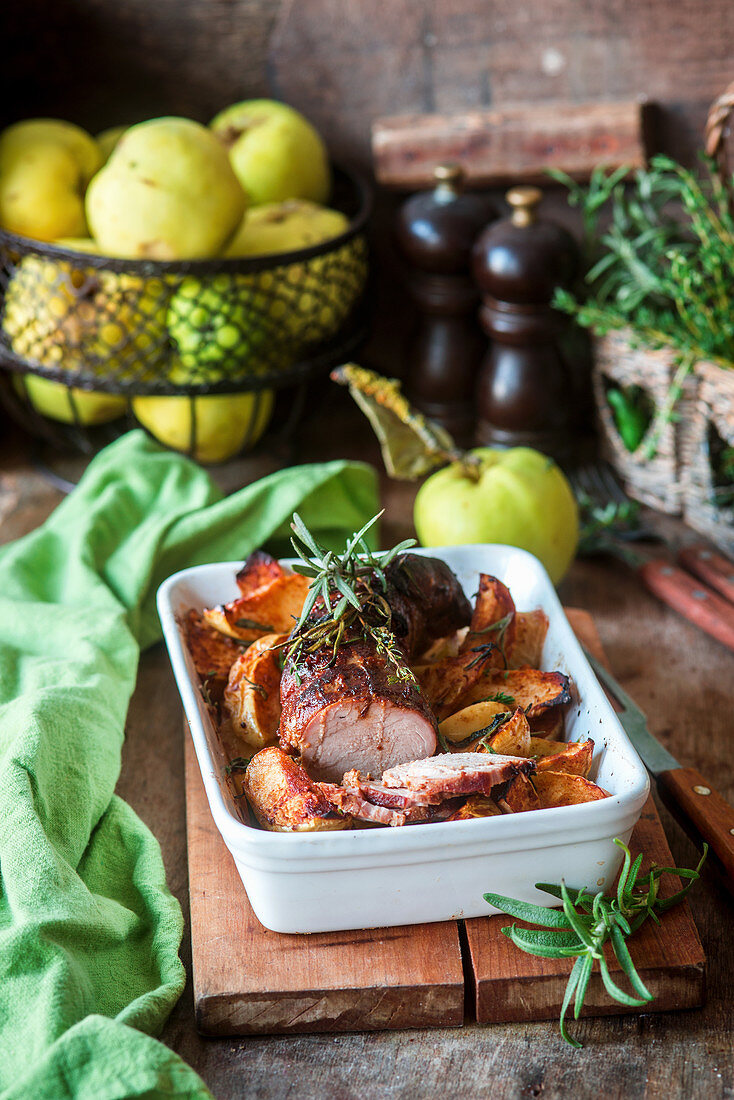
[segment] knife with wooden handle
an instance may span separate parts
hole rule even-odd
[[[710,572],[705,583],[670,561],[662,559],[654,559],[637,565],[638,574],[648,589],[671,608],[734,651],[734,605],[711,588]],[[717,586],[722,592],[723,578]],[[729,575],[734,571],[729,564]],[[692,558],[686,558],[686,567]],[[704,561],[698,557],[696,564]]]
[[[678,561],[688,572],[698,577],[711,588],[715,590],[734,605],[734,563],[721,553],[703,544],[698,544],[682,548],[678,555]]]
[[[734,809],[695,768],[683,768],[649,731],[645,715],[605,668],[585,649],[586,655],[599,680],[622,708],[618,715],[620,721],[648,770],[655,776],[661,798],[694,841],[709,843],[710,858],[730,892],[734,895]]]

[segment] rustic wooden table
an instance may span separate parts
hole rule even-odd
[[[575,1052],[561,1041],[555,1023],[519,1024],[439,1030],[212,1040],[196,1035],[190,983],[161,1037],[201,1074],[217,1100],[240,1098],[317,1100],[403,1100],[452,1093],[463,1098],[604,1097],[725,1100],[734,1096],[733,994],[734,944],[727,934],[732,924],[732,903],[708,875],[690,899],[709,963],[708,1004],[703,1010],[685,1013],[598,1018],[582,1022],[578,1030],[586,1048]],[[734,686],[732,654],[649,597],[626,567],[608,560],[578,561],[560,588],[564,602],[592,612],[615,674],[647,713],[651,728],[681,761],[697,767],[734,801],[734,767],[731,750]],[[137,689],[129,713],[119,794],[130,802],[161,842],[170,885],[188,916],[181,708],[165,650],[159,644],[142,657]],[[14,539],[41,522],[62,497],[32,465],[27,444],[12,435],[0,448],[0,540]],[[370,434],[341,396],[326,392],[319,417],[302,435],[295,461],[347,456],[378,461]],[[384,482],[385,540],[409,535],[413,488]],[[237,462],[216,474],[227,489],[261,475],[286,455]],[[675,860],[691,866],[696,850],[664,810],[663,819]],[[680,523],[662,520],[666,535],[675,542],[692,537]],[[188,929],[183,937],[182,956],[190,972]],[[64,468],[77,475],[80,463],[70,462]]]

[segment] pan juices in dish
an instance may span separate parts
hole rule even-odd
[[[345,573],[316,576],[309,587],[305,576],[289,572],[262,551],[251,555],[237,575],[238,599],[185,617],[184,631],[212,718],[230,757],[230,779],[241,804],[243,794],[259,826],[273,832],[308,832],[418,824],[504,815],[604,799],[608,793],[589,780],[594,741],[561,742],[564,712],[571,700],[571,682],[564,673],[538,669],[549,620],[542,610],[518,612],[508,588],[497,578],[481,572],[473,608],[452,570],[440,559],[399,551],[350,559],[347,547]],[[316,567],[334,560],[295,525],[302,561]]]

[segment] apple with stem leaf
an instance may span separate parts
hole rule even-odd
[[[445,429],[413,409],[400,390],[400,383],[350,363],[331,372],[331,379],[349,387],[350,393],[370,421],[380,442],[385,466],[390,477],[414,480],[429,474],[416,495],[413,520],[420,543],[429,547],[472,543],[503,543],[527,549],[542,562],[554,583],[558,583],[574,560],[579,538],[579,520],[577,503],[565,475],[551,458],[528,447],[518,447],[504,450],[480,447],[467,452],[460,450]]]

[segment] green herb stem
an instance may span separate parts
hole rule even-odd
[[[576,958],[566,988],[560,1015],[560,1032],[565,1041],[576,1048],[583,1045],[567,1032],[566,1017],[573,1001],[573,1018],[579,1019],[594,964],[598,963],[601,979],[608,994],[616,1001],[628,1007],[643,1007],[654,999],[635,967],[626,942],[648,918],[659,922],[660,915],[682,900],[698,879],[708,851],[707,844],[697,866],[694,870],[652,866],[642,879],[639,874],[643,859],[640,853],[634,861],[628,848],[619,838],[613,842],[623,849],[624,857],[615,895],[607,895],[602,892],[592,895],[582,888],[573,896],[563,881],[558,885],[539,883],[535,887],[562,902],[562,910],[537,905],[491,893],[484,894],[484,899],[491,905],[510,916],[541,927],[521,928],[514,924],[503,928],[502,932],[522,951],[545,958]],[[626,992],[612,979],[604,951],[608,943],[633,992]],[[688,880],[685,886],[668,898],[658,898],[660,881],[665,874],[673,874]]]

